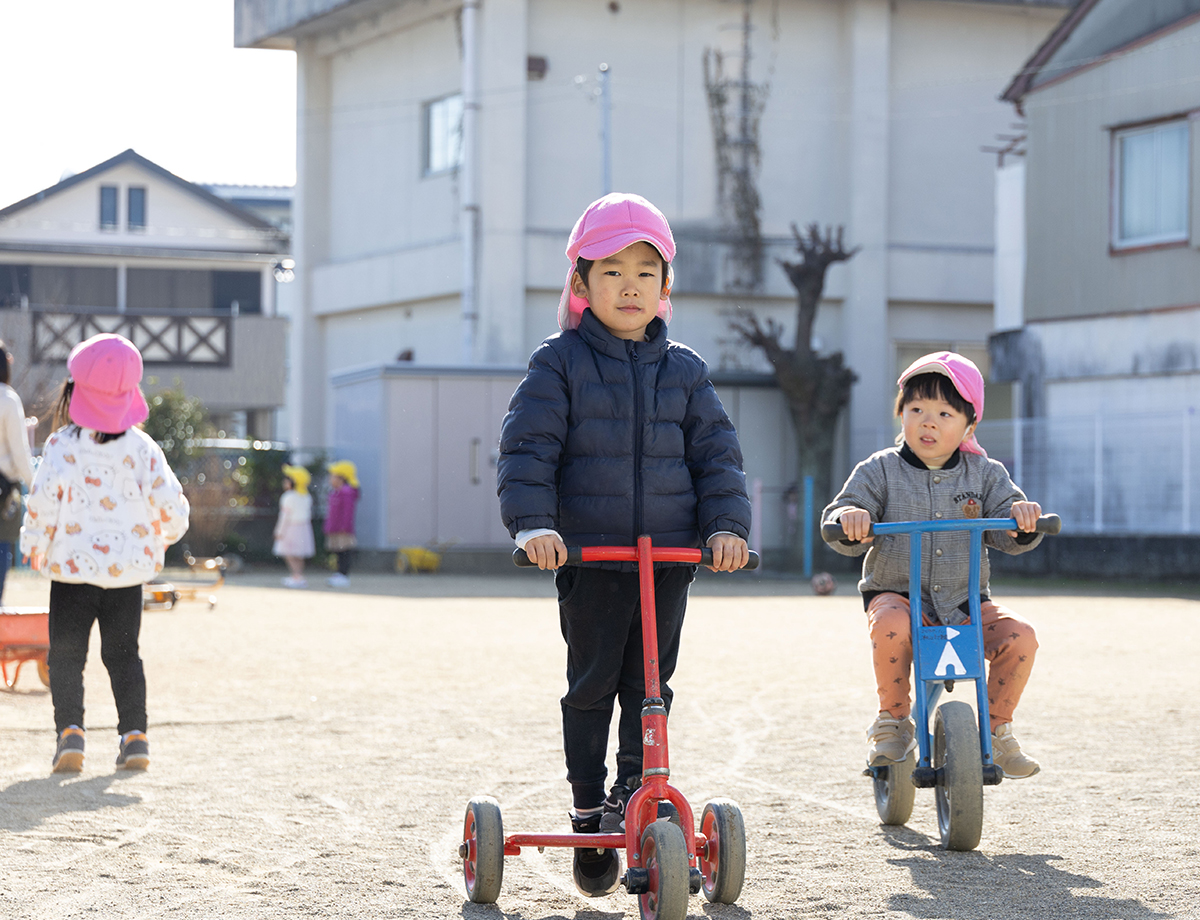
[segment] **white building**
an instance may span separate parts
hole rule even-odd
[[[1025,192],[1026,245],[1023,326],[999,333],[993,340],[994,371],[1019,386],[1023,462],[1028,482],[1076,533],[1197,534],[1200,526],[1200,230],[1200,2],[1146,3],[1135,0],[1082,0],[1014,77],[1005,96],[1028,122]]]
[[[994,158],[980,150],[1012,127],[1012,111],[996,98],[1008,77],[1058,22],[1069,2],[906,0],[781,0],[775,3],[662,0],[617,3],[550,0],[236,0],[236,43],[243,47],[294,49],[298,56],[298,181],[295,204],[296,283],[290,286],[293,443],[341,445],[338,426],[345,417],[335,382],[387,376],[402,352],[413,372],[466,364],[507,367],[518,375],[532,349],[555,329],[554,312],[567,268],[563,248],[574,219],[603,191],[606,163],[614,189],[641,193],[664,209],[679,241],[671,336],[698,348],[717,372],[765,371],[763,359],[731,341],[727,315],[740,304],[790,325],[795,295],[774,259],[791,254],[790,223],[845,225],[847,244],[863,247],[852,260],[831,270],[816,333],[823,351],[842,350],[859,376],[847,425],[845,465],[891,438],[890,404],[897,370],[923,351],[952,346],[986,362],[986,340],[993,327]],[[706,51],[722,51],[727,74],[742,67],[744,12],[749,12],[749,77],[766,90],[757,139],[763,240],[762,285],[751,291],[731,285],[728,207],[718,198],[718,168],[704,72]],[[777,495],[789,482],[787,422],[776,397],[756,391],[746,417],[734,419],[747,444],[748,471]],[[377,530],[378,545],[451,536]],[[764,540],[777,544],[782,524],[776,515]],[[461,153],[455,129],[465,111],[466,147]],[[608,146],[600,142],[604,112],[611,114]],[[398,477],[380,470],[379,490]],[[469,432],[487,446],[491,432]],[[728,406],[741,398],[724,386]]]
[[[187,394],[201,399],[217,426],[231,435],[274,438],[274,414],[283,406],[286,320],[276,316],[274,270],[287,253],[287,234],[268,222],[129,150],[0,210],[0,334],[14,350],[14,383],[32,412],[63,377],[63,363],[72,345],[97,332],[112,331],[127,335],[143,351],[150,391],[179,382]]]

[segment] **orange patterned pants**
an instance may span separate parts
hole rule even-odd
[[[991,602],[981,604],[984,656],[988,663],[988,697],[991,728],[1010,722],[1030,676],[1038,644],[1033,626],[1011,610]],[[877,595],[870,601],[867,612],[880,710],[889,712],[893,718],[904,719],[911,713],[911,685],[912,647],[909,599],[895,593],[886,592]],[[922,615],[926,625],[935,625],[926,613]]]

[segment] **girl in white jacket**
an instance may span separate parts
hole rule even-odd
[[[109,673],[118,714],[119,751],[116,763],[120,769],[146,769],[149,763],[145,679],[138,647],[142,608],[142,585],[162,569],[164,549],[181,538],[188,528],[189,504],[159,445],[136,426],[148,417],[148,407],[140,389],[142,358],[134,345],[118,334],[99,334],[74,347],[67,362],[70,377],[64,384],[55,419],[56,431],[47,439],[28,499],[20,548],[34,567],[51,577],[48,662],[57,736],[53,772],[80,772],[84,758],[83,674],[92,622],[99,621],[102,659]]]

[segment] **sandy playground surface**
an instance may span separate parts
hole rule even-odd
[[[508,857],[498,905],[467,903],[456,853],[466,801],[477,792],[499,798],[507,832],[567,829],[557,700],[563,689],[564,656],[550,580],[530,571],[507,578],[357,575],[350,591],[280,589],[276,572],[231,577],[212,611],[199,602],[145,615],[143,637],[151,716],[152,768],[146,775],[115,773],[115,714],[95,635],[88,671],[88,760],[81,776],[50,775],[53,738],[50,697],[27,665],[14,692],[0,693],[0,917],[15,920],[85,918],[510,918],[514,920],[615,920],[638,917],[635,899],[623,892],[592,901],[574,893],[567,849]],[[746,886],[736,906],[690,899],[690,918],[951,918],[955,920],[1200,918],[1199,599],[997,591],[1039,626],[1042,650],[1017,723],[1022,742],[1044,765],[1039,777],[986,789],[983,839],[976,852],[948,853],[939,847],[932,791],[920,789],[912,821],[902,829],[879,826],[868,780],[860,775],[873,694],[861,605],[849,584],[832,597],[816,598],[804,583],[700,575],[689,609],[671,724],[672,779],[698,810],[709,797],[730,796],[744,809],[749,851]],[[5,590],[8,604],[45,603],[47,584],[21,572]]]

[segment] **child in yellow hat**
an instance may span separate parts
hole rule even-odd
[[[355,508],[360,492],[356,465],[350,460],[340,460],[328,465],[330,490],[328,510],[324,524],[326,548],[337,557],[337,572],[329,577],[328,582],[331,586],[347,586],[353,554],[357,544],[355,532]]]
[[[282,584],[289,588],[305,588],[307,584],[304,574],[305,560],[315,554],[315,544],[312,523],[312,498],[308,490],[311,476],[307,469],[299,466],[283,465],[285,493],[281,496],[279,515],[274,531],[273,553],[284,558],[289,570],[289,575],[282,579]]]

